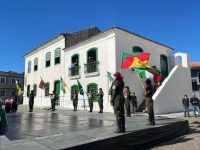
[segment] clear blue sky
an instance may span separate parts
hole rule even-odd
[[[0,0],[0,52],[1,50],[0,67],[0,71],[8,71],[10,70],[18,72],[24,72],[24,60],[23,55],[27,52],[38,46],[56,35],[60,33],[77,31],[84,28],[95,25],[101,29],[99,30],[104,30],[114,25],[121,27],[169,46],[175,49],[175,52],[180,51],[190,53],[192,62],[200,61],[200,0]]]

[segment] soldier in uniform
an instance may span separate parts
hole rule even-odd
[[[90,109],[89,113],[90,112],[94,111],[93,110],[93,101],[94,97],[93,90],[90,90],[88,94],[88,101]]]
[[[112,74],[115,76],[115,80],[113,81],[110,90],[111,88],[111,93],[110,91],[111,96],[111,100],[110,102],[113,107],[116,118],[117,126],[117,130],[114,132],[119,133],[124,133],[125,131],[125,124],[124,107],[124,98],[123,94],[124,84],[121,74],[118,72],[114,73],[116,74]]]
[[[146,86],[145,93],[144,93],[146,98],[145,99],[145,100],[147,111],[149,118],[149,123],[146,125],[155,125],[154,108],[153,110],[153,101],[152,97],[154,92],[153,93],[152,83],[151,85],[151,81],[152,80],[148,79],[146,81]]]
[[[35,97],[34,90],[31,90],[31,92],[29,96],[29,112],[33,112],[34,98]]]
[[[137,110],[137,98],[135,94],[135,92],[133,92],[131,96],[132,105],[133,109],[133,113],[135,113]]]
[[[77,111],[78,97],[78,95],[77,90],[74,90],[72,99],[73,99],[74,112],[75,111]]]
[[[99,107],[100,109],[99,113],[103,113],[103,98],[104,94],[101,87],[100,89],[99,87],[99,93],[97,94]]]
[[[131,93],[129,89],[129,86],[125,86],[124,97],[125,101],[125,105],[127,114],[127,117],[131,117],[130,105],[131,97],[130,93],[131,95]]]

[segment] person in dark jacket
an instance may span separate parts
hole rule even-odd
[[[184,117],[186,117],[186,112],[188,117],[190,116],[189,113],[189,100],[186,94],[182,100],[182,102],[184,110]]]
[[[34,95],[34,90],[31,90],[31,92],[29,96],[29,112],[33,112],[34,101],[35,93]]]
[[[51,95],[50,100],[51,98],[51,107],[52,111],[55,111],[55,106],[57,98],[56,92],[54,90],[52,94],[49,95]]]
[[[131,97],[131,93],[129,89],[129,86],[125,86],[124,96],[125,104],[127,115],[127,117],[131,117],[130,105]]]
[[[74,111],[77,111],[78,99],[78,94],[76,90],[73,92],[72,98],[73,100]]]
[[[155,125],[154,109],[153,108],[153,101],[152,97],[154,92],[153,93],[153,88],[151,82],[150,78],[149,80],[148,78],[146,81],[146,86],[145,93],[144,93],[146,98],[145,99],[145,100],[147,111],[149,118],[149,123],[146,125]]]
[[[117,129],[115,132],[116,133],[124,133],[125,131],[125,124],[124,107],[124,97],[123,93],[124,85],[123,78],[119,72],[114,73],[116,74],[112,74],[115,76],[115,80],[113,81],[110,90],[111,88],[111,101],[110,99],[111,106],[113,106],[115,117],[116,115]]]
[[[191,103],[194,115],[196,117],[200,115],[200,111],[198,106],[199,104],[199,100],[196,96],[194,92],[193,94],[193,96],[190,100],[190,104]]]
[[[102,89],[103,88],[99,88],[99,93],[97,94],[99,107],[100,109],[99,113],[103,113],[103,99],[104,93]]]
[[[135,94],[135,93],[134,91],[131,95],[132,106],[133,108],[133,113],[136,113],[137,111],[137,98]]]

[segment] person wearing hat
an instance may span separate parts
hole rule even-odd
[[[124,97],[125,101],[125,105],[127,114],[127,117],[131,117],[130,105],[131,97],[130,93],[131,95],[131,93],[129,89],[129,86],[125,86]]]
[[[78,99],[78,95],[77,90],[74,90],[72,97],[74,109],[74,111],[77,111]]]
[[[31,92],[29,96],[29,112],[32,112],[33,110],[34,101],[35,93],[34,95],[34,90],[31,90]]]
[[[148,79],[146,81],[146,87],[144,95],[145,93],[145,100],[147,111],[149,118],[149,123],[146,125],[155,125],[154,109],[153,108],[153,101],[152,97],[154,92],[153,93],[152,83],[151,85],[151,81],[152,80]]]
[[[116,129],[115,133],[124,133],[125,131],[125,124],[124,107],[124,97],[123,92],[124,86],[124,82],[123,82],[121,74],[118,72],[114,73],[116,74],[112,74],[115,76],[115,80],[113,81],[111,86],[110,89],[111,98],[110,102],[113,107],[115,116],[116,116],[117,127],[117,131]]]
[[[103,98],[104,94],[102,88],[99,88],[99,93],[97,94],[99,107],[100,109],[99,113],[103,113]]]
[[[0,136],[4,135],[4,133],[5,135],[8,129],[7,126],[8,126],[7,117],[5,110],[2,108],[3,103],[0,99]]]

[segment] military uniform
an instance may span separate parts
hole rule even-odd
[[[103,91],[101,91],[97,94],[98,100],[98,102],[100,110],[99,113],[103,113],[103,98],[104,94]]]
[[[73,96],[73,101],[74,111],[77,111],[78,99],[78,93],[74,93]]]
[[[123,94],[124,82],[119,80],[117,80],[115,79],[112,84],[111,87],[111,103],[113,106],[114,111],[116,118],[117,124],[117,128],[116,132],[119,133],[124,133],[125,131],[125,125],[124,108],[124,98]]]
[[[153,92],[152,88],[148,87],[147,87],[145,91],[145,95],[146,99],[145,97],[145,102],[147,110],[147,112],[149,116],[149,125],[155,125],[155,119],[154,115],[153,102],[152,95],[153,97]]]
[[[131,116],[130,105],[131,98],[130,94],[131,94],[129,90],[127,91],[124,92],[125,105],[128,118],[129,117]]]
[[[33,92],[31,92],[31,94],[29,96],[29,112],[32,112],[33,110],[34,100],[34,96],[35,96]]]
[[[94,97],[93,93],[89,93],[88,96],[88,101],[90,109],[89,113],[90,112],[94,111],[93,110],[93,101]]]
[[[132,106],[133,108],[133,112],[134,114],[137,110],[137,97],[135,95],[131,95]]]

